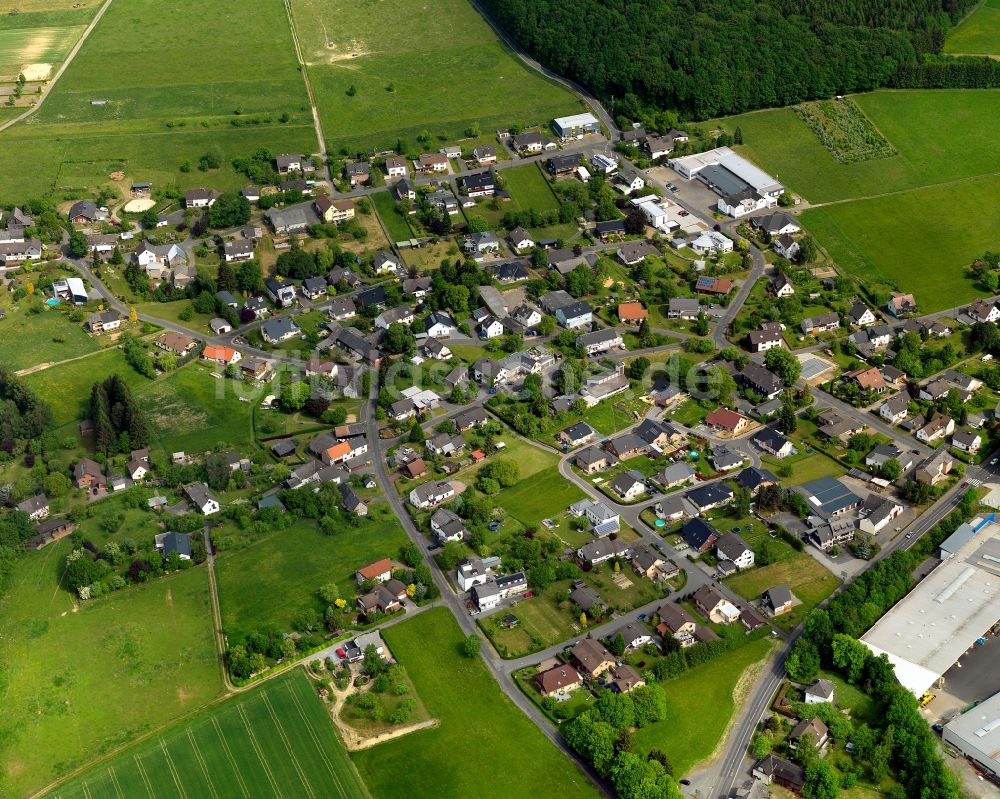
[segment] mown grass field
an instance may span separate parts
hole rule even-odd
[[[995,55],[1000,54],[1000,0],[984,0],[984,2],[951,31],[946,39],[943,49],[945,53]]]
[[[333,799],[370,799],[369,793],[336,736],[327,711],[303,671],[297,669],[247,693],[235,697],[89,771],[80,778],[48,794],[55,799],[111,799],[168,796],[205,797],[329,797]]]
[[[982,212],[993,204],[1000,190],[1000,176],[986,176],[908,192],[807,210],[801,217],[805,226],[821,242],[838,265],[861,278],[888,283],[915,295],[922,313],[958,306],[984,293],[964,270],[974,258],[995,247],[1000,237],[1000,216]]]
[[[389,191],[375,193],[372,197],[375,209],[390,237],[395,241],[404,241],[413,237],[413,233],[405,217],[398,210],[394,199]]]
[[[145,385],[136,392],[136,398],[147,416],[156,443],[168,454],[176,451],[201,452],[218,446],[237,447],[253,440],[253,405],[260,397],[260,391],[253,393],[249,402],[240,402],[235,389],[241,386],[233,381],[213,378],[211,369],[202,363],[190,363],[163,377]]]
[[[72,547],[68,539],[22,557],[0,602],[0,731],[0,796],[26,796],[96,757],[211,701],[221,690],[221,674],[215,652],[206,570],[200,568],[181,572],[140,587],[124,590],[74,609],[71,595],[59,586],[64,559]]]
[[[725,584],[733,591],[749,600],[759,599],[764,591],[778,585],[787,585],[799,603],[791,611],[775,618],[774,623],[784,629],[794,629],[817,604],[828,597],[840,584],[840,580],[809,555],[799,554],[793,558],[755,568],[727,579]]]
[[[92,386],[98,380],[117,373],[134,390],[151,382],[127,364],[121,350],[112,348],[60,365],[26,375],[23,380],[44,398],[52,410],[54,425],[59,426],[82,420],[88,412]]]
[[[502,171],[502,176],[506,189],[511,196],[510,210],[534,209],[540,212],[558,209],[558,201],[548,182],[536,163],[524,166]]]
[[[338,0],[292,0],[294,21],[320,111],[323,129],[331,150],[347,147],[393,147],[399,138],[417,148],[416,137],[424,130],[445,140],[458,140],[472,124],[478,123],[484,133],[516,123],[544,123],[554,117],[583,110],[571,94],[530,71],[502,45],[471,4],[463,0],[440,0],[431,7],[416,0],[370,0],[361,4]]]
[[[208,6],[189,0],[175,2],[167,14],[155,0],[132,0],[125,4],[113,3],[35,116],[0,135],[0,192],[11,201],[42,194],[54,188],[84,190],[105,184],[111,171],[124,170],[128,178],[184,186],[208,185],[222,189],[238,187],[246,182],[229,167],[231,159],[265,146],[274,150],[312,152],[317,148],[303,82],[294,53],[289,24],[282,0],[261,0],[249,16],[239,0],[221,0]],[[184,161],[195,163],[210,149],[221,155],[222,170],[179,172]],[[134,47],[135,31],[142,31],[143,47]],[[107,98],[107,105],[91,106],[92,98]],[[37,165],[30,171],[19,168],[26,160]],[[278,122],[282,112],[290,115],[287,124]]]
[[[919,91],[880,91],[853,97],[859,107],[898,152],[896,156],[850,164],[838,163],[791,109],[757,112],[723,120],[728,129],[742,127],[746,143],[740,150],[814,204],[835,203],[803,212],[804,224],[842,268],[860,277],[889,283],[915,294],[922,311],[929,312],[962,304],[978,294],[964,272],[970,262],[994,245],[1000,233],[1000,220],[986,212],[1000,188],[1000,148],[995,147],[995,132],[1000,122],[1000,90]]]
[[[83,329],[80,324],[71,322],[68,317],[59,311],[48,308],[37,314],[27,314],[22,303],[21,310],[16,313],[8,312],[6,319],[0,321],[0,336],[3,342],[0,359],[17,371],[44,363],[54,363],[96,351],[101,348]]]
[[[560,475],[557,466],[553,465],[537,472],[532,476],[507,489],[503,489],[494,497],[495,506],[501,506],[527,526],[536,526],[544,518],[560,514],[572,504],[585,496],[581,489]]]
[[[724,732],[735,710],[734,691],[744,671],[766,657],[773,643],[767,638],[751,642],[731,652],[724,657],[691,670],[674,679],[662,684],[667,698],[667,714],[665,719],[636,731],[634,739],[634,751],[646,753],[655,748],[664,751],[668,756],[678,778],[682,777],[695,765],[711,755]]]
[[[571,796],[586,799],[600,795],[586,777],[505,697],[480,658],[467,659],[458,652],[463,635],[447,609],[436,608],[382,632],[387,644],[399,662],[403,663],[430,715],[440,720],[440,725],[351,755],[373,795],[383,799],[410,799],[414,797],[451,797],[488,796],[494,799]]]
[[[406,537],[399,523],[383,503],[371,509],[370,519],[355,527],[346,526],[335,535],[324,535],[313,522],[305,520],[243,549],[220,554],[217,563],[220,599],[224,629],[231,641],[239,641],[256,628],[273,626],[280,630],[289,630],[295,615],[306,610],[324,611],[324,606],[315,593],[319,588],[334,582],[348,600],[353,596],[355,571],[362,566],[385,557],[395,559]]]

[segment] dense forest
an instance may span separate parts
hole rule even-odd
[[[975,0],[644,0],[483,0],[493,16],[529,52],[558,73],[573,78],[604,100],[617,99],[615,113],[637,118],[639,108],[673,108],[686,117],[701,119],[894,85],[905,68],[908,84],[920,81],[916,68],[927,54],[939,53],[947,30],[973,5]]]
[[[149,446],[149,430],[145,417],[122,378],[116,374],[100,382],[95,383],[92,388],[90,410],[95,428],[96,449],[108,456],[118,453],[128,454],[131,450]]]
[[[42,435],[48,427],[51,417],[50,409],[29,389],[20,381],[8,367],[0,365],[0,440],[33,439]]]

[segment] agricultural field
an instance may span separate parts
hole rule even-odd
[[[950,31],[943,48],[944,52],[953,54],[994,55],[1000,54],[1000,0],[984,0],[981,4],[956,27]]]
[[[59,586],[64,560],[71,548],[70,540],[62,540],[38,552],[30,552],[17,563],[0,604],[0,706],[0,795],[26,796],[102,754],[202,706],[217,696],[222,687],[212,628],[207,576],[204,569],[191,569],[75,607],[72,596]]]
[[[335,733],[327,711],[304,672],[296,669],[244,694],[235,697],[85,773],[76,780],[47,794],[54,799],[111,799],[175,795],[192,797],[303,796],[339,799],[370,799],[369,793]]]
[[[887,142],[897,155],[847,163],[840,163],[792,109],[757,112],[724,120],[726,128],[742,127],[746,143],[740,150],[816,206],[803,211],[802,222],[840,267],[862,279],[880,281],[914,293],[923,313],[960,305],[978,294],[965,272],[968,263],[994,245],[1000,235],[1000,220],[983,212],[1000,188],[1000,151],[995,146],[995,131],[1000,121],[1000,90],[917,91],[880,91],[851,98],[871,126],[865,130]],[[836,147],[840,150],[866,146],[859,135],[844,127]]]
[[[400,525],[383,502],[371,508],[369,517],[356,527],[348,526],[333,536],[323,534],[313,522],[305,520],[239,550],[220,554],[217,565],[223,628],[232,641],[239,641],[257,627],[275,627],[281,630],[288,630],[295,615],[306,610],[322,612],[324,607],[315,593],[322,586],[333,582],[349,597],[357,568],[384,557],[395,558],[406,537]]]
[[[45,363],[55,363],[98,351],[101,346],[84,331],[81,324],[71,322],[66,314],[48,307],[36,314],[28,314],[23,303],[18,312],[8,311],[5,319],[0,321],[0,333],[4,344],[0,359],[17,371]]]
[[[742,676],[750,669],[767,657],[771,650],[772,642],[766,638],[761,638],[735,649],[721,658],[690,670],[662,684],[667,698],[667,714],[665,720],[637,730],[634,739],[634,751],[646,753],[655,748],[667,753],[677,778],[687,774],[693,766],[709,757],[715,749],[736,709],[737,689]]]
[[[462,632],[446,609],[438,607],[383,631],[384,640],[397,659],[403,663],[430,715],[441,724],[351,755],[372,794],[382,799],[409,799],[416,796],[490,796],[499,799],[518,799],[525,796],[551,797],[570,796],[586,799],[600,795],[586,777],[505,697],[480,658],[469,659],[459,654]],[[461,768],[455,768],[455,755],[461,752]],[[498,778],[498,764],[502,764],[502,778]]]
[[[28,374],[24,378],[25,383],[45,398],[53,414],[53,422],[57,427],[82,420],[89,408],[91,389],[96,380],[115,374],[119,375],[134,390],[149,383],[148,379],[127,364],[121,350],[113,348],[85,356],[73,361]]]
[[[148,417],[156,443],[167,454],[178,451],[199,452],[214,448],[221,442],[223,446],[238,447],[254,440],[253,423],[253,406],[260,398],[262,390],[253,391],[234,381],[213,378],[211,368],[201,363],[190,363],[157,380],[147,384],[136,391],[136,398]],[[236,394],[237,389],[252,399],[248,402],[241,402]]]
[[[410,148],[417,147],[416,137],[426,131],[439,142],[463,139],[474,125],[487,132],[514,124],[547,123],[551,118],[580,111],[582,106],[570,93],[532,72],[504,47],[467,0],[440,0],[432,9],[417,0],[404,0],[389,5],[383,0],[361,5],[343,0],[291,0],[294,22],[330,151],[394,147],[400,139]],[[428,144],[432,151],[441,145]]]
[[[275,151],[313,152],[317,149],[303,79],[299,72],[286,13],[281,0],[262,0],[248,18],[239,0],[221,0],[207,7],[190,0],[178,0],[167,15],[154,0],[133,0],[126,4],[113,3],[37,113],[26,122],[0,134],[0,193],[12,201],[38,195],[53,189],[92,190],[109,182],[111,172],[124,171],[126,179],[149,180],[155,184],[206,185],[222,189],[238,187],[246,182],[228,166],[232,159],[266,146]],[[218,156],[222,169],[178,171],[185,162],[194,163],[210,151]],[[135,30],[143,30],[144,46],[133,46]],[[38,167],[27,172],[17,167],[28,159]],[[105,105],[91,105],[95,97],[107,100]]]
[[[43,64],[49,67],[62,62],[85,28],[83,25],[59,27],[0,28],[0,78],[17,78],[26,65]]]

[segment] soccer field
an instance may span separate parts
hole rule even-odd
[[[308,797],[312,799],[370,799],[369,793],[334,732],[333,725],[304,672],[296,670],[238,697],[231,699],[87,772],[75,781],[48,794],[52,799],[135,799],[164,797],[256,799],[266,797]]]

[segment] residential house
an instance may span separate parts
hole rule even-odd
[[[317,212],[324,221],[329,224],[338,224],[355,218],[356,210],[356,206],[353,200],[346,199],[340,200],[334,200],[324,196],[320,196],[314,201],[314,205]]]
[[[886,309],[894,318],[899,318],[905,315],[917,313],[917,305],[913,295],[911,294],[894,293],[887,304]]]
[[[788,612],[792,609],[793,599],[790,589],[787,585],[779,585],[766,590],[763,595],[763,599],[766,606],[774,616],[782,615]]]
[[[498,575],[490,578],[484,583],[474,586],[471,590],[471,597],[481,613],[496,607],[505,599],[525,593],[528,587],[525,572],[517,572],[509,575]]]
[[[778,478],[769,471],[758,467],[750,466],[743,470],[736,478],[737,483],[742,487],[750,491],[751,495],[756,496],[760,489],[768,486],[780,484]]]
[[[367,183],[370,177],[370,165],[366,162],[351,162],[344,165],[344,176],[349,180],[351,187],[355,187]]]
[[[652,546],[642,545],[635,548],[631,553],[630,562],[637,575],[653,580],[658,580],[661,575],[661,568],[665,562],[664,558]]]
[[[834,686],[831,681],[824,679],[817,679],[804,689],[804,700],[805,704],[834,703],[835,693]]]
[[[95,314],[91,316],[86,320],[85,324],[89,332],[96,335],[116,330],[120,328],[121,324],[121,318],[119,313],[115,310],[110,310],[104,312]]]
[[[610,482],[610,487],[626,502],[631,501],[645,492],[646,488],[644,475],[640,472],[634,470],[632,471],[619,473]]]
[[[784,272],[779,273],[768,283],[767,288],[768,293],[778,298],[786,298],[794,295],[795,291],[793,283]]]
[[[901,515],[904,510],[903,506],[889,497],[873,494],[863,501],[860,511],[861,519],[859,523],[860,529],[864,532],[875,535],[883,530],[889,524]]]
[[[190,485],[184,488],[184,492],[187,497],[194,507],[204,515],[211,515],[220,511],[221,507],[219,501],[214,495],[206,484],[198,482]]]
[[[392,564],[389,559],[384,558],[365,566],[357,570],[355,574],[356,584],[361,585],[366,582],[384,583],[389,581],[392,577]]]
[[[968,307],[967,312],[970,317],[976,322],[993,323],[1000,321],[1000,306],[996,303],[981,299],[977,299]]]
[[[788,738],[788,742],[789,748],[794,749],[798,747],[799,743],[803,740],[805,735],[811,736],[812,745],[815,749],[820,750],[824,748],[828,740],[829,733],[826,724],[817,718],[807,720],[801,720],[792,730]]]
[[[721,535],[719,531],[708,522],[700,518],[694,518],[685,522],[682,527],[682,536],[686,544],[693,550],[699,554],[703,554],[713,548]]]
[[[496,184],[492,171],[488,170],[480,173],[476,173],[464,176],[461,180],[463,190],[466,196],[471,197],[481,197],[494,196],[496,189]]]
[[[456,570],[456,582],[461,591],[469,591],[473,586],[485,584],[492,575],[493,570],[500,566],[500,557],[493,556],[488,558],[470,557],[459,564]]]
[[[739,609],[725,598],[715,589],[708,585],[704,585],[692,595],[693,604],[698,611],[714,623],[728,624],[737,621],[740,615]]]
[[[982,437],[974,432],[959,429],[955,431],[952,440],[952,445],[957,449],[970,454],[974,454],[978,451],[982,444]]]
[[[197,341],[187,335],[168,330],[153,342],[161,349],[182,357],[186,355],[194,349],[197,345]]]
[[[87,200],[81,200],[72,205],[68,213],[69,221],[74,224],[85,224],[100,221],[106,221],[109,217],[107,208],[97,206],[93,201]]]
[[[419,509],[429,508],[439,504],[451,498],[455,495],[454,487],[451,481],[432,481],[421,485],[411,490],[408,497],[410,504]]]
[[[50,512],[48,497],[44,494],[38,494],[17,504],[16,510],[27,514],[32,521],[40,521],[47,518]]]
[[[690,464],[684,461],[679,461],[668,466],[653,475],[652,480],[665,489],[668,490],[681,486],[693,484],[696,476],[696,472]]]
[[[700,513],[730,504],[734,496],[733,489],[724,482],[716,482],[699,486],[686,493],[684,498]]]
[[[659,255],[659,251],[647,241],[630,241],[621,243],[616,252],[618,259],[625,265],[633,266],[643,262],[648,257],[654,257]]]
[[[697,279],[695,286],[695,291],[700,294],[705,294],[717,296],[725,296],[732,290],[734,283],[730,279],[705,276]]]
[[[738,436],[746,430],[750,423],[748,419],[733,411],[724,408],[720,408],[709,413],[705,418],[705,423],[709,426],[717,430],[728,433],[734,436]]]
[[[728,533],[718,540],[716,544],[716,554],[718,559],[732,562],[740,570],[752,567],[754,563],[754,552],[738,534]]]
[[[596,430],[585,422],[579,422],[559,432],[555,438],[567,447],[573,448],[587,443],[598,435]]]
[[[865,327],[874,324],[877,320],[873,311],[861,301],[856,301],[848,312],[847,317],[851,324],[858,327]]]
[[[609,468],[618,462],[618,458],[611,453],[599,448],[591,446],[583,450],[577,454],[574,460],[574,464],[583,472],[588,475],[605,470]]]
[[[457,414],[452,418],[459,433],[460,432],[485,425],[489,418],[484,409],[480,407],[475,407]]]
[[[637,621],[627,623],[607,636],[609,641],[615,640],[620,635],[624,642],[626,651],[634,651],[647,644],[652,643],[654,639],[649,630],[646,626]]]
[[[239,361],[242,356],[240,352],[229,346],[223,345],[206,344],[201,356],[203,360],[213,362],[223,366],[228,366]]]
[[[192,559],[192,551],[190,535],[186,533],[170,532],[165,532],[154,535],[154,546],[162,555],[165,561],[171,554],[176,553],[179,559],[189,561]]]
[[[892,424],[898,424],[908,417],[909,411],[909,403],[910,399],[906,392],[901,392],[889,398],[880,406],[879,413],[882,418]]]
[[[780,378],[769,370],[754,361],[750,361],[734,376],[737,384],[742,387],[751,391],[765,399],[773,399],[779,396],[785,388]]]
[[[555,316],[560,325],[568,329],[575,329],[588,326],[592,323],[592,311],[590,305],[585,301],[576,301],[570,305],[559,308],[555,311]]]
[[[295,323],[290,317],[281,317],[279,316],[266,320],[260,328],[262,336],[266,342],[273,345],[277,344],[301,334],[301,331]]]
[[[495,163],[497,159],[496,146],[489,144],[477,146],[472,152],[472,157],[480,166],[484,166]]]
[[[275,156],[275,163],[277,171],[280,175],[287,175],[293,173],[300,173],[311,172],[315,170],[315,166],[310,159],[306,159],[302,154],[294,153],[286,153]]]
[[[577,347],[590,356],[605,352],[615,348],[624,348],[624,342],[620,333],[612,327],[581,334],[577,340]]]
[[[583,685],[583,679],[573,666],[566,664],[560,664],[536,674],[535,681],[541,695],[547,697],[570,693]]]
[[[468,536],[468,532],[462,520],[458,515],[446,508],[441,507],[435,511],[430,520],[431,530],[438,542],[442,544],[461,541]]]
[[[616,659],[606,647],[597,640],[589,638],[584,638],[571,649],[571,658],[587,678],[596,678],[616,665]]]
[[[671,298],[668,303],[668,311],[667,315],[668,319],[674,319],[693,320],[697,319],[701,311],[700,301],[694,298]]]
[[[755,764],[752,770],[752,776],[767,785],[774,784],[787,789],[797,795],[801,794],[805,784],[805,771],[801,766],[777,755],[769,754]]]
[[[585,544],[577,550],[577,558],[583,563],[588,563],[593,566],[615,557],[627,557],[630,550],[628,544],[618,539],[600,538]]]
[[[439,173],[448,171],[448,157],[441,153],[430,153],[426,154],[421,154],[418,159],[413,162],[414,171],[422,173]]]
[[[648,442],[634,433],[625,433],[610,440],[606,445],[607,450],[616,456],[619,460],[626,460],[647,454]]]
[[[220,194],[216,191],[211,189],[199,188],[185,191],[185,207],[198,209],[212,207]]]
[[[311,219],[303,204],[283,207],[274,207],[267,210],[264,214],[277,236],[284,236],[305,231],[315,219]]]
[[[289,307],[294,302],[296,290],[294,284],[278,278],[272,277],[265,279],[264,283],[266,292],[273,302],[280,307]]]
[[[403,608],[402,603],[396,594],[386,585],[379,584],[374,587],[372,591],[358,598],[357,605],[360,612],[367,616],[376,612],[383,614],[395,613]]]
[[[617,315],[620,321],[624,324],[640,325],[643,320],[648,319],[648,310],[639,302],[627,302],[618,304]]]
[[[799,243],[788,234],[777,237],[774,241],[772,247],[777,254],[789,260],[794,259],[801,249]]]
[[[800,325],[800,329],[804,334],[811,335],[817,335],[826,332],[838,329],[840,326],[840,317],[835,313],[829,313],[813,317],[807,317],[801,320]]]
[[[760,353],[765,352],[773,348],[782,346],[783,342],[783,338],[780,324],[775,323],[772,328],[771,323],[766,323],[767,326],[759,330],[752,331],[748,334],[749,346],[751,352]]]
[[[935,413],[932,417],[930,421],[917,431],[916,435],[917,439],[925,443],[932,443],[952,434],[955,428],[955,421],[950,417],[940,413]]]
[[[463,246],[466,251],[479,255],[498,252],[500,248],[500,243],[495,234],[491,231],[480,232],[474,233],[464,242]]]
[[[868,468],[880,471],[886,462],[890,460],[896,460],[906,472],[912,465],[912,461],[909,452],[905,452],[892,443],[876,445],[866,456],[865,464]]]
[[[457,324],[450,314],[445,311],[434,311],[429,315],[425,321],[425,331],[427,336],[440,338],[450,336],[455,334],[457,330]]]
[[[713,467],[719,472],[724,472],[733,470],[742,467],[745,459],[744,454],[734,451],[722,444],[714,444],[712,450],[711,459]]]
[[[393,178],[400,177],[405,178],[407,175],[407,170],[406,159],[400,156],[390,156],[385,159],[385,167],[387,178]]]

